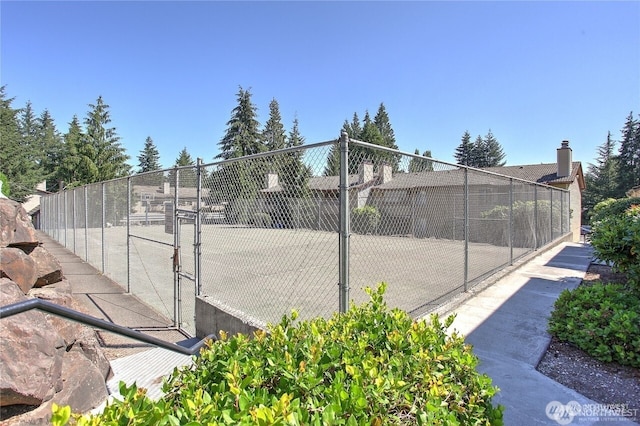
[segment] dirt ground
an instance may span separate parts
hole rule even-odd
[[[536,369],[542,373],[560,383],[601,404],[624,404],[630,410],[640,413],[640,369],[613,363],[604,363],[593,358],[571,343],[561,342],[553,338],[547,351]],[[596,281],[622,283],[625,279],[624,275],[613,273],[609,266],[592,264],[589,268],[582,285],[589,285]]]

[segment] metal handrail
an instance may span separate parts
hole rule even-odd
[[[193,355],[198,354],[200,350],[205,344],[206,340],[216,340],[216,336],[212,333],[190,347],[185,347],[151,336],[145,334],[133,329],[106,321],[78,311],[36,298],[23,301],[7,305],[0,307],[0,319],[8,317],[31,310],[36,309],[68,319],[108,331],[175,352],[187,355]]]

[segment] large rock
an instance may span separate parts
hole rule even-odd
[[[85,357],[93,363],[103,377],[103,381],[108,379],[111,375],[111,367],[109,361],[103,351],[97,338],[94,330],[77,322],[72,321],[53,315],[47,315],[47,320],[57,331],[64,340],[66,349],[81,350]],[[81,312],[85,312],[80,304],[72,295],[72,288],[70,283],[65,279],[58,283],[41,288],[34,288],[29,292],[29,296],[35,297]]]
[[[18,248],[5,247],[0,249],[0,278],[5,277],[18,284],[24,296],[35,284],[37,277],[37,266],[35,261],[28,255]]]
[[[33,249],[29,254],[36,264],[37,276],[34,286],[37,287],[41,287],[61,281],[63,278],[62,268],[58,260],[44,248],[40,246]]]
[[[47,321],[43,313],[35,311],[29,311],[21,314],[2,319],[0,326],[0,406],[20,404],[25,405],[39,405],[44,401],[50,400],[56,392],[62,390],[63,383],[61,374],[63,357],[65,353],[65,346],[63,340],[56,331]],[[0,306],[22,301],[28,299],[16,284],[5,278],[0,278]]]
[[[28,215],[22,206],[18,203],[10,199],[2,198],[0,201],[0,247],[36,247],[39,243],[33,225]]]

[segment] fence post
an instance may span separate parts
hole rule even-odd
[[[67,223],[67,191],[62,192],[62,212],[64,215],[64,247],[69,248],[67,244],[67,229],[69,229],[69,225]]]
[[[202,291],[201,286],[200,274],[201,256],[201,216],[202,180],[202,175],[201,171],[202,167],[202,158],[197,158],[196,172],[197,184],[196,214],[195,221],[195,233],[194,237],[195,241],[194,253],[195,257],[194,274],[196,292],[196,296],[200,296]]]
[[[513,214],[513,210],[514,198],[513,189],[514,191],[513,184],[513,178],[510,178],[509,206],[509,219],[508,230],[509,236],[510,258],[510,265],[513,265],[513,248],[514,237]]]
[[[101,257],[102,273],[105,274],[105,265],[106,261],[105,250],[105,238],[106,216],[105,212],[106,210],[106,203],[105,184],[103,181],[101,184],[101,197],[102,201],[101,203],[102,207],[101,216],[102,214],[101,221]]]
[[[73,249],[73,253],[77,255],[76,246],[76,193],[77,189],[73,189],[72,196],[72,219],[73,233],[72,231],[73,241],[72,245]]]
[[[469,199],[468,176],[468,168],[464,168],[464,285],[463,283],[465,293],[468,289],[469,249]]]
[[[127,200],[126,204],[127,206],[126,217],[127,249],[127,293],[131,293],[130,284],[130,266],[131,262],[130,249],[130,224],[131,202],[131,179],[129,176],[127,179]]]
[[[553,194],[554,190],[549,188],[550,194],[550,241],[553,241],[554,237],[553,228]]]
[[[534,250],[538,250],[538,234],[537,236],[538,230],[538,198],[537,189],[538,189],[537,185],[534,185],[534,228],[533,226],[534,232]]]
[[[179,301],[180,293],[180,277],[179,253],[180,239],[179,230],[178,207],[179,197],[178,193],[179,179],[179,171],[178,166],[175,166],[174,171],[174,197],[173,201],[174,205],[173,212],[173,227],[174,247],[173,260],[174,282],[174,308],[173,327],[180,327],[179,313],[180,307]]]
[[[350,230],[349,215],[348,171],[348,141],[349,137],[347,133],[343,131],[340,138],[340,182],[339,186],[340,196],[340,233],[339,256],[339,310],[342,314],[348,310],[349,289],[349,234]]]
[[[85,233],[84,231],[85,237],[85,261],[89,262],[88,255],[89,253],[88,244],[88,202],[87,197],[88,189],[86,184],[83,188],[84,202],[85,224],[84,222]]]

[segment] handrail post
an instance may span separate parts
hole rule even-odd
[[[344,313],[348,311],[349,289],[349,234],[350,230],[349,215],[348,171],[348,142],[349,138],[347,133],[343,131],[340,138],[340,182],[339,186],[340,196],[340,228],[339,273],[339,309],[340,313]]]

